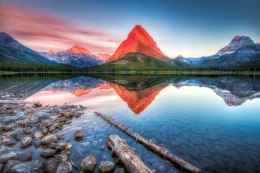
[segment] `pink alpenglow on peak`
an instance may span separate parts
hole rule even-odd
[[[67,50],[68,51],[75,54],[82,54],[91,55],[90,51],[89,51],[84,48],[77,46],[73,46],[73,47]]]
[[[110,54],[100,53],[96,55],[98,57],[106,61],[112,56]]]
[[[164,59],[168,59],[168,58],[159,48],[156,43],[153,39],[144,28],[140,25],[136,25],[129,33],[127,39],[122,42],[111,57],[110,57],[108,61],[113,61],[119,59],[120,59],[126,55],[127,54],[133,52],[143,53],[143,54],[156,58]]]

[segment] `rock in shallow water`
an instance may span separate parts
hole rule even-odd
[[[36,138],[35,137],[32,141],[32,144],[37,148],[41,146],[42,144],[40,139]]]
[[[115,163],[114,163],[110,161],[105,161],[101,162],[101,163],[99,167],[99,171],[102,173],[109,173],[113,171],[115,167]]]
[[[9,169],[8,172],[13,173],[44,173],[44,165],[45,165],[43,161],[37,160],[32,160],[34,161],[29,161],[21,163],[16,164]]]
[[[83,138],[83,136],[79,130],[76,130],[74,136],[75,134],[75,139],[78,139],[76,140],[81,139]]]
[[[59,164],[57,169],[55,173],[70,173],[72,170],[72,164],[69,162],[63,162]]]
[[[57,150],[48,148],[44,148],[46,149],[41,149],[40,152],[41,156],[44,157],[49,157],[54,155],[55,153],[56,155]]]
[[[81,170],[84,171],[89,172],[93,172],[95,167],[97,163],[97,161],[95,157],[91,155],[89,156],[88,156],[84,159],[82,160],[81,165]]]
[[[51,158],[47,161],[46,168],[46,173],[54,173],[57,168],[58,165],[60,161],[60,159],[56,158]]]
[[[5,163],[9,160],[16,159],[17,155],[15,152],[7,152],[9,153],[2,154],[0,157],[0,163]]]
[[[43,137],[41,141],[43,145],[44,144],[48,144],[57,142],[57,137],[54,135],[46,135],[48,136]]]
[[[28,161],[32,159],[32,150],[30,149],[25,150],[16,152],[17,156],[17,160],[24,162],[24,161]]]

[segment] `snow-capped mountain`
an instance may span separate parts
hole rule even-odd
[[[260,67],[260,48],[259,44],[255,44],[250,37],[244,36],[238,36],[238,35],[234,37],[233,38],[230,43],[219,51],[214,55],[206,57],[196,58],[188,58],[178,57],[174,59],[178,61],[186,63],[187,64],[202,68],[231,68],[252,67]]]
[[[65,51],[58,52],[56,53],[52,51],[46,52],[38,52],[42,55],[53,61],[63,64],[65,64],[76,67],[89,67],[99,65],[105,62],[104,61],[104,60],[90,53],[90,51],[78,46],[74,46],[69,49]]]
[[[234,36],[230,43],[226,46],[220,50],[218,51],[216,55],[222,56],[220,55],[222,55],[234,53],[235,51],[241,48],[246,46],[250,46],[255,45],[255,44],[250,37],[246,36],[243,36],[238,35]]]

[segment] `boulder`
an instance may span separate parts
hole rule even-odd
[[[14,152],[10,152],[0,155],[0,163],[5,163],[9,160],[12,160],[17,158],[17,154]]]
[[[32,150],[30,149],[25,150],[16,152],[17,156],[17,158],[16,159],[22,162],[31,160],[32,158]]]
[[[43,148],[45,149],[41,149],[40,152],[41,156],[46,158],[47,157],[54,156],[52,155],[56,154],[57,150],[48,148]]]
[[[16,164],[9,169],[8,172],[9,173],[44,173],[44,167],[45,165],[43,161],[37,160],[31,160],[33,161],[28,161]]]
[[[3,145],[10,146],[17,144],[17,141],[12,137],[3,137],[2,142]]]
[[[40,139],[36,138],[35,137],[32,141],[32,144],[37,148],[41,146],[42,144]]]
[[[51,158],[47,161],[46,168],[46,173],[54,173],[55,172],[60,161],[60,159],[56,158]]]
[[[9,169],[16,164],[20,163],[20,161],[14,160],[9,160],[5,165],[1,173],[9,173]]]
[[[41,144],[48,144],[57,142],[57,137],[55,135],[49,134],[51,135],[48,135],[42,138],[41,142],[43,143]]]
[[[81,165],[81,170],[84,171],[89,172],[93,172],[97,163],[97,161],[95,157],[91,155],[89,156],[88,156],[84,159],[82,160]]]
[[[72,169],[72,164],[69,162],[61,162],[58,166],[57,171],[56,169],[56,173],[71,173]]]
[[[102,173],[109,173],[113,171],[115,167],[115,163],[110,161],[105,161],[101,162],[101,163],[99,167],[99,171]]]
[[[21,148],[26,147],[31,144],[32,140],[33,139],[29,136],[24,136],[26,137],[22,137],[21,142],[20,148],[21,147],[23,147]]]
[[[114,173],[125,173],[125,169],[123,168],[117,167],[116,169],[115,167]]]
[[[51,143],[47,146],[50,148],[58,150],[64,150],[65,149],[67,144],[65,143]]]

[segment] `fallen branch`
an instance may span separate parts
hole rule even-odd
[[[102,118],[107,121],[111,124],[115,126],[119,129],[124,132],[128,135],[134,139],[138,142],[154,152],[160,155],[173,163],[178,165],[182,168],[190,172],[195,173],[200,173],[201,171],[200,169],[184,160],[175,155],[165,148],[159,146],[154,143],[150,140],[148,140],[140,135],[130,130],[129,128],[125,127],[121,124],[112,119],[109,116],[96,112],[95,113]]]
[[[125,141],[121,139],[118,135],[109,135],[106,140],[108,145],[112,150],[112,151],[124,165],[128,173],[153,173],[153,171],[148,168],[142,161],[134,152],[125,142]]]
[[[32,101],[18,100],[0,100],[0,104],[31,104],[38,103],[36,101]]]

